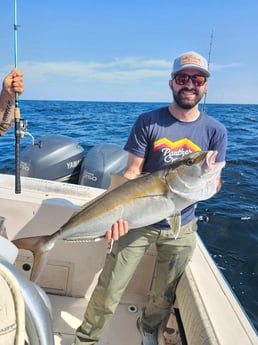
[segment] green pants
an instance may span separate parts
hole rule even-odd
[[[148,227],[132,230],[126,235],[115,241],[111,252],[107,256],[104,267],[100,275],[98,283],[92,295],[84,316],[84,320],[81,325],[76,331],[75,344],[96,344],[100,338],[103,328],[113,315],[124,291],[133,275],[141,259],[152,243],[156,244],[157,251],[156,266],[156,272],[153,287],[150,296],[148,304],[144,310],[141,320],[141,325],[144,330],[154,331],[167,316],[175,297],[175,292],[178,281],[184,271],[187,264],[191,258],[196,244],[196,237],[195,232],[197,228],[195,219],[181,228],[179,236],[176,240],[170,230],[159,230],[152,227]]]

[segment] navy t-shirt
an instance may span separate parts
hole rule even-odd
[[[167,107],[163,107],[152,111],[141,114],[136,121],[131,131],[124,149],[129,152],[139,157],[144,158],[143,172],[154,172],[169,164],[173,163],[177,159],[183,157],[188,154],[197,151],[217,150],[218,154],[215,161],[225,161],[227,138],[227,132],[225,127],[218,121],[202,112],[196,120],[191,122],[183,122],[178,120],[171,115]],[[181,224],[183,225],[187,223],[195,217],[194,210],[194,204],[181,212]],[[166,220],[153,225],[162,229],[170,229]]]

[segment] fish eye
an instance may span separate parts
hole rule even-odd
[[[189,166],[193,165],[194,163],[194,159],[192,158],[188,158],[186,161],[186,165]]]

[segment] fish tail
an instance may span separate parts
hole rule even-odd
[[[45,235],[47,236],[40,236],[30,237],[18,239],[13,240],[12,243],[19,249],[23,249],[31,251],[33,255],[34,261],[30,279],[34,282],[36,282],[41,274],[45,266],[50,249],[54,246],[54,242],[52,243],[51,244],[53,237],[51,236]]]

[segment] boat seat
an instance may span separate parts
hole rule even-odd
[[[23,296],[18,282],[11,272],[0,262],[0,292],[1,290],[0,299],[0,322],[1,326],[0,331],[0,344],[11,345],[24,345],[26,332],[25,329],[25,308]]]

